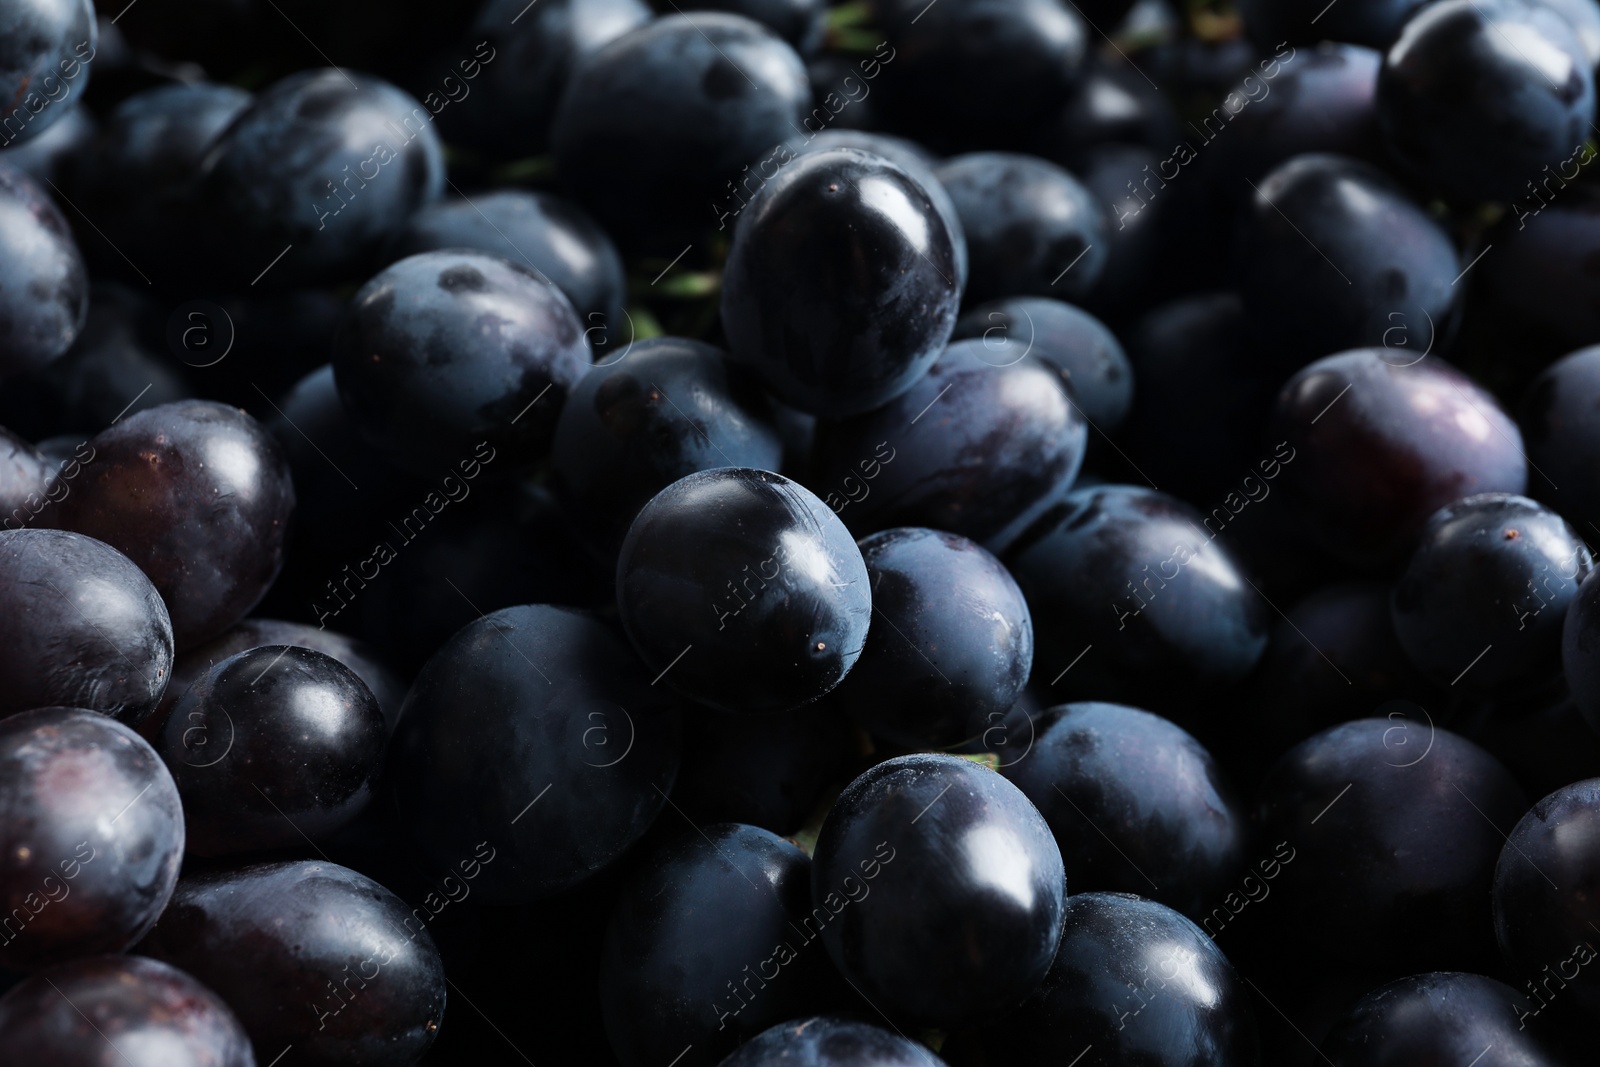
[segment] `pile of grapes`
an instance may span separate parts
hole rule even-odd
[[[0,1],[0,1067],[271,1067],[408,1064],[674,1067],[1587,1067],[1600,1056],[1600,405],[1600,0],[116,0]]]

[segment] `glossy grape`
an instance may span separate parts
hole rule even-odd
[[[174,704],[157,740],[157,749],[173,775],[184,803],[189,852],[201,856],[222,856],[292,846],[333,833],[360,813],[373,795],[387,737],[383,715],[370,691],[350,669],[322,653],[300,647],[267,645],[233,655],[208,668]]]
[[[1515,825],[1501,853],[1494,877],[1494,917],[1498,943],[1515,976],[1535,1002],[1527,1006],[1539,1015],[1558,1000],[1569,1019],[1592,1018],[1600,1006],[1600,974],[1587,965],[1594,962],[1600,943],[1593,926],[1600,918],[1600,778],[1566,784],[1541,800]]]
[[[1261,789],[1261,818],[1269,840],[1288,842],[1296,857],[1285,866],[1274,890],[1284,897],[1271,916],[1281,930],[1293,924],[1297,935],[1339,959],[1404,968],[1449,962],[1482,966],[1492,947],[1490,916],[1483,905],[1506,832],[1526,808],[1526,800],[1507,770],[1480,747],[1421,718],[1359,719],[1322,732],[1296,746],[1275,765]]]
[[[988,1061],[1023,1067],[1046,1067],[1077,1054],[1081,1067],[1114,1067],[1134,1063],[1158,1067],[1247,1067],[1257,1062],[1257,1036],[1245,984],[1224,955],[1196,924],[1161,904],[1120,893],[1080,893],[1067,898],[1059,947],[1042,986],[1014,1012],[985,1024],[978,1041]]]
[[[88,306],[88,282],[85,266],[65,219],[44,190],[19,170],[0,165],[0,261],[6,264],[0,287],[0,378],[40,368],[66,352],[83,326]]]
[[[393,251],[397,259],[424,252],[471,248],[538,270],[562,291],[577,313],[599,363],[605,363],[618,356],[632,336],[624,310],[626,283],[622,261],[610,238],[581,208],[561,198],[543,193],[507,190],[473,198],[443,201],[425,207],[410,218]],[[585,7],[581,1],[568,7]]]
[[[358,291],[335,348],[332,367],[342,400],[368,440],[405,468],[424,477],[449,468],[486,442],[495,454],[505,450],[504,464],[527,467],[546,453],[565,397],[589,368],[590,353],[580,322],[564,294],[538,272],[497,256],[467,251],[419,253],[387,268]]]
[[[826,500],[858,535],[898,526],[925,526],[962,535],[995,552],[1004,552],[1027,527],[1067,494],[1082,464],[1089,431],[1062,370],[1046,360],[1017,360],[1008,346],[996,351],[977,339],[950,344],[929,373],[907,393],[881,409],[846,420],[818,423],[811,478]]]
[[[1162,493],[1134,486],[1107,485],[1077,490],[1041,521],[1007,560],[1033,612],[1036,634],[1035,676],[1063,696],[1135,702],[1162,712],[1211,689],[1239,681],[1252,670],[1267,647],[1268,610],[1226,549],[1201,531],[1204,521],[1193,509]]]
[[[72,490],[53,512],[54,525],[100,539],[127,555],[147,574],[166,603],[180,652],[216,637],[249,613],[280,570],[295,498],[288,468],[280,448],[256,421],[238,409],[208,401],[192,400],[163,405],[134,414],[91,439],[96,458],[72,484]]]
[[[78,957],[123,951],[153,925],[173,892],[184,847],[185,830],[176,786],[154,750],[129,728],[93,711],[50,706],[0,720],[0,896],[5,918],[0,921],[0,964],[13,969],[32,970]]]
[[[777,1023],[829,1008],[844,988],[817,939],[816,920],[811,917],[810,860],[799,848],[768,831],[740,824],[716,824],[695,829],[684,827],[649,855],[623,892],[610,921],[602,951],[600,991],[610,1045],[626,1066],[649,1067],[683,1052],[683,1067],[714,1064],[741,1042]]]
[[[383,886],[355,872],[327,862],[296,861],[258,864],[184,876],[159,924],[139,946],[139,951],[188,972],[224,998],[237,1014],[262,1064],[292,1048],[299,1063],[319,1065],[358,1063],[399,1066],[414,1063],[433,1042],[445,1012],[447,990],[444,969],[425,922]]]
[[[1065,861],[1068,881],[1075,891],[1135,891],[1195,917],[1225,893],[1243,860],[1248,833],[1247,816],[1210,755],[1190,734],[1158,716],[1116,704],[1082,703],[1049,708],[1034,721],[1032,743],[1024,755],[1009,755],[1002,772],[1028,796],[1049,822]]]
[[[815,415],[836,418],[875,409],[906,393],[925,375],[951,334],[958,306],[955,241],[932,198],[915,178],[888,160],[848,147],[802,154],[764,185],[739,220],[725,273],[721,312],[733,355],[753,367],[780,401]]]
[[[280,286],[356,276],[403,225],[408,214],[439,197],[445,181],[442,148],[429,111],[406,93],[368,74],[324,69],[302,71],[269,85],[208,149],[201,178],[201,193],[220,230],[209,238],[225,240],[231,263],[237,264],[239,288],[260,282]]]
[[[1296,457],[1279,483],[1326,548],[1343,558],[1368,565],[1392,562],[1408,552],[1429,517],[1443,505],[1466,496],[1490,492],[1522,493],[1528,478],[1519,431],[1492,396],[1464,374],[1433,356],[1421,358],[1406,350],[1370,347],[1326,357],[1302,369],[1281,389],[1268,433],[1271,439],[1285,441]]]
[[[1133,402],[1135,383],[1131,365],[1118,337],[1094,316],[1070,304],[1044,297],[1017,297],[993,301],[970,309],[956,323],[952,340],[982,339],[991,363],[1019,362],[1031,356],[1059,368],[1069,383],[1073,398],[1083,418],[1104,435],[1115,432],[1126,419]]]
[[[1441,508],[1429,521],[1410,560],[1394,588],[1392,610],[1395,634],[1413,663],[1439,684],[1489,692],[1534,688],[1559,672],[1562,627],[1581,584],[1594,567],[1594,557],[1575,530],[1554,512],[1523,496],[1483,493]]]
[[[985,301],[1004,297],[1032,295],[1078,298],[1091,291],[1103,268],[1106,252],[1106,221],[1102,207],[1074,177],[1061,168],[1037,157],[1004,153],[978,153],[954,157],[934,171],[957,207],[971,260],[970,301]]]
[[[717,208],[743,167],[795,132],[811,93],[802,61],[790,46],[764,26],[740,15],[701,12],[666,15],[624,33],[588,57],[572,74],[557,110],[551,137],[558,173],[563,185],[618,238],[631,245],[657,245],[667,259],[679,252],[678,236],[715,222]],[[620,167],[615,153],[625,144],[631,163]]]
[[[248,1038],[231,1008],[213,992],[175,967],[142,957],[99,956],[76,960],[35,975],[0,998],[0,1030],[8,1036],[0,1060],[5,1067],[48,1063],[60,1067],[257,1067]]]
[[[1380,124],[1389,150],[1401,164],[1433,191],[1461,200],[1518,198],[1543,171],[1574,154],[1586,141],[1596,105],[1592,63],[1570,24],[1551,8],[1509,0],[1450,0],[1422,8],[1405,26],[1386,55],[1379,77],[1377,99]],[[1506,48],[1507,39],[1520,44]]]
[[[82,707],[137,724],[161,700],[173,668],[173,630],[166,607],[154,586],[132,561],[106,544],[79,534],[43,529],[10,529],[0,532],[0,617],[29,620],[27,625],[8,628],[0,653],[0,716],[55,705]]]
[[[389,758],[388,773],[400,819],[428,862],[448,871],[485,839],[497,851],[497,862],[485,867],[474,888],[488,902],[532,901],[574,886],[600,871],[643,835],[665,803],[679,759],[679,715],[665,690],[655,687],[620,638],[601,623],[576,611],[536,605],[498,611],[464,627],[425,664],[407,698]]]
[[[856,779],[839,795],[819,834],[812,865],[813,912],[831,958],[860,993],[894,1018],[918,1025],[953,1029],[977,1024],[1023,1000],[1046,975],[1060,935],[1065,885],[1061,856],[1044,819],[1020,791],[996,773],[953,755],[910,755],[880,763]]]
[[[835,700],[873,734],[905,746],[941,748],[979,737],[1011,709],[1028,678],[1033,658],[1033,632],[1028,606],[1010,573],[989,552],[963,537],[924,528],[895,528],[872,535],[859,542],[872,590],[875,619],[860,661],[835,693]]]
[[[564,405],[555,433],[551,460],[562,497],[597,548],[614,553],[640,509],[665,486],[697,471],[728,465],[777,471],[783,455],[769,403],[745,368],[729,363],[724,353],[704,343],[678,338],[657,338],[638,342],[617,362],[595,368],[578,383]]]
[[[616,572],[618,611],[629,636],[650,672],[686,696],[724,711],[755,712],[786,710],[810,702],[838,685],[861,655],[872,618],[868,573],[860,552],[838,517],[811,492],[779,475],[750,469],[722,468],[691,474],[660,491],[636,517],[622,546]]]

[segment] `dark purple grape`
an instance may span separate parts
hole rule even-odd
[[[879,408],[912,388],[939,356],[955,322],[960,296],[957,286],[955,240],[932,197],[914,177],[890,161],[852,148],[837,148],[802,154],[762,186],[739,221],[725,272],[721,306],[722,321],[734,356],[753,367],[781,402],[822,417],[838,418]]]
[[[1561,630],[1582,582],[1594,567],[1594,557],[1574,529],[1555,512],[1519,495],[1496,493],[1471,496],[1444,507],[1430,519],[1407,566],[1394,586],[1392,611],[1395,635],[1413,663],[1436,683],[1479,693],[1520,692],[1539,687],[1560,672]]]
[[[1286,466],[1280,484],[1326,549],[1355,564],[1388,564],[1409,551],[1428,518],[1443,505],[1470,495],[1491,492],[1522,493],[1526,484],[1526,464],[1517,427],[1485,389],[1437,357],[1415,358],[1396,348],[1366,348],[1326,357],[1302,369],[1281,389],[1269,429],[1269,439],[1285,441],[1296,458]]]
[[[969,310],[957,321],[951,340],[981,339],[992,363],[1018,362],[1030,356],[1055,366],[1067,380],[1081,416],[1104,435],[1114,433],[1128,416],[1135,394],[1133,369],[1118,338],[1092,314],[1059,300],[1039,297],[1017,297],[993,301]]]
[[[1036,637],[1035,679],[1064,697],[1124,701],[1174,713],[1195,698],[1239,681],[1251,672],[1267,647],[1268,611],[1225,548],[1203,533],[1201,515],[1167,495],[1139,487],[1110,485],[1077,490],[1040,522],[1007,560],[1032,610]]]
[[[221,998],[184,972],[163,963],[142,957],[102,956],[75,960],[44,971],[10,990],[0,1001],[0,1031],[7,1036],[0,1057],[2,1067],[120,1067],[258,1067],[248,1037],[233,1011]]]
[[[1092,34],[1079,7],[1064,0],[960,0],[929,5],[923,0],[880,0],[876,5],[892,49],[882,58],[884,103],[898,127],[938,147],[963,149],[1004,147],[1027,139],[1033,128],[1060,109],[1085,70]],[[1100,29],[1113,30],[1116,9],[1126,10],[1124,0],[1112,0],[1095,13],[1106,18]]]
[[[783,455],[769,402],[743,366],[729,364],[724,352],[698,341],[664,337],[637,342],[618,361],[596,367],[576,385],[563,407],[556,428],[551,463],[558,490],[595,550],[612,559],[639,510],[665,486],[694,472],[727,465],[776,471]]]
[[[641,511],[627,534],[617,565],[617,603],[622,622],[649,671],[682,694],[719,710],[749,713],[786,710],[812,701],[839,685],[862,653],[872,615],[868,575],[861,554],[843,523],[811,492],[778,474],[750,469],[722,468],[692,474],[663,489]]]
[[[1600,451],[1600,345],[1574,351],[1543,370],[1525,392],[1517,415],[1535,477],[1530,480],[1529,493],[1555,508],[1585,531],[1595,529],[1590,523],[1600,522],[1600,470],[1590,459]]]
[[[388,734],[376,699],[356,674],[333,658],[303,647],[267,644],[217,661],[174,703],[155,745],[172,773],[184,803],[189,853],[214,857],[289,847],[328,836],[353,820],[373,797]]]
[[[811,482],[858,536],[895,526],[925,526],[959,534],[998,554],[1068,492],[1081,466],[1089,433],[1063,371],[1046,359],[1017,361],[1010,346],[993,351],[984,340],[951,343],[928,374],[890,405],[843,421],[818,423]]]
[[[103,540],[132,559],[148,575],[167,605],[178,650],[183,651],[212,639],[245,617],[268,589],[280,569],[295,499],[288,466],[277,444],[256,421],[240,410],[209,401],[187,400],[141,411],[101,433],[90,442],[96,454],[50,517],[54,525]]]
[[[1078,1057],[1078,1067],[1253,1067],[1257,1062],[1257,1031],[1247,989],[1227,958],[1195,924],[1162,904],[1121,893],[1079,893],[1067,898],[1060,943],[1043,984],[1015,1011],[997,1020],[985,1020],[976,1042],[989,1063],[1003,1063],[1011,1067],[1055,1067]]]
[[[372,75],[329,69],[302,71],[269,85],[208,149],[200,192],[217,223],[207,237],[227,252],[230,280],[237,289],[263,283],[275,286],[346,279],[359,274],[403,226],[409,214],[440,196],[444,181],[443,153],[431,113],[412,97]]]
[[[89,82],[90,62],[95,57],[98,38],[95,9],[89,0],[33,0],[8,5],[0,16],[0,96],[0,146],[12,146],[38,136],[75,109]]]
[[[121,952],[141,937],[163,912],[177,879],[186,836],[179,798],[171,776],[148,744],[127,727],[94,711],[50,706],[0,720],[0,915],[0,966],[29,971],[82,956]]]
[[[517,159],[547,150],[551,124],[572,71],[586,58],[618,36],[651,20],[650,8],[639,0],[545,0],[530,9],[526,0],[492,0],[481,7],[470,29],[451,55],[459,55],[455,69],[441,74],[439,85],[445,95],[431,94],[446,140],[483,151],[497,158]],[[475,91],[477,103],[465,105]]]
[[[333,367],[342,400],[368,440],[399,464],[421,476],[430,476],[469,456],[486,441],[507,466],[524,468],[541,460],[548,449],[562,403],[590,366],[590,351],[580,323],[565,295],[537,271],[496,256],[468,250],[421,253],[393,264],[368,282],[356,295],[334,350]]]
[[[131,560],[102,542],[74,533],[44,529],[10,529],[0,532],[0,618],[15,620],[0,643],[0,716],[56,705],[86,708],[136,724],[154,709],[168,686],[174,658],[173,632],[166,608],[155,587]]]
[[[716,208],[742,167],[796,132],[811,93],[802,61],[788,44],[761,24],[737,15],[702,12],[660,17],[620,35],[585,59],[573,72],[556,113],[551,139],[560,180],[621,242],[675,255],[686,238],[716,221]],[[619,166],[619,153],[630,162]]]
[[[497,849],[498,862],[485,868],[474,890],[493,903],[533,901],[577,885],[601,871],[644,834],[666,801],[680,758],[678,711],[664,689],[654,688],[625,644],[602,624],[576,611],[535,604],[498,611],[463,628],[426,663],[407,697],[386,768],[400,816],[426,861],[448,871],[482,839]]]
[[[942,163],[934,172],[956,206],[971,262],[971,277],[966,296],[974,302],[1024,295],[1053,296],[1072,301],[1089,293],[1098,279],[1107,255],[1106,210],[1075,177],[1053,163],[1029,155],[987,152],[958,156]]]
[[[1596,105],[1592,64],[1571,25],[1552,8],[1511,0],[1446,0],[1424,7],[1408,21],[1386,55],[1379,75],[1377,101],[1380,124],[1391,155],[1433,192],[1459,200],[1516,199],[1546,165],[1552,166],[1574,154],[1588,139]]]
[[[782,165],[784,152],[800,154],[825,151],[836,148],[851,148],[879,156],[898,166],[914,179],[927,194],[950,236],[955,254],[955,280],[958,293],[965,291],[969,274],[969,257],[959,215],[948,193],[935,175],[936,158],[915,142],[890,134],[838,128],[823,128],[819,132],[811,131],[808,120],[806,136],[793,138],[774,151],[775,165]],[[766,159],[757,165],[758,177],[763,176]],[[740,184],[741,192],[747,191],[747,176]]]
[[[1223,895],[1243,864],[1249,821],[1209,753],[1191,735],[1161,717],[1121,705],[1083,702],[1050,708],[1034,720],[1032,744],[1023,756],[1010,754],[1002,772],[1039,808],[1053,831],[1065,863],[1068,882],[1076,892],[1103,890],[1135,891],[1194,917]]]
[[[299,623],[265,618],[251,618],[243,621],[212,641],[188,651],[174,663],[168,688],[157,711],[142,724],[133,724],[143,732],[153,732],[166,722],[172,707],[188,688],[214,665],[236,654],[268,645],[289,646],[315,651],[336,660],[356,675],[377,701],[388,731],[393,732],[406,691],[406,685],[390,666],[377,656],[376,651],[363,642],[340,633]]]
[[[1362,719],[1331,728],[1296,746],[1276,764],[1262,787],[1260,814],[1267,840],[1287,840],[1296,857],[1284,867],[1275,889],[1283,899],[1270,914],[1280,934],[1354,963],[1402,968],[1450,963],[1481,965],[1492,953],[1492,928],[1485,903],[1504,836],[1526,808],[1526,800],[1508,771],[1485,751],[1458,735],[1412,719]]]
[[[904,1036],[870,1023],[839,1017],[812,1017],[792,1021],[772,1027],[750,1041],[721,1063],[721,1067],[764,1067],[780,1063],[787,1067],[944,1067],[944,1062],[922,1045]]]
[[[613,911],[601,952],[600,998],[610,1045],[625,1067],[659,1067],[677,1057],[681,1067],[715,1065],[739,1043],[778,1023],[831,1007],[845,988],[807,921],[811,920],[810,858],[792,843],[754,826],[726,823],[682,830],[641,860]]]
[[[832,697],[872,734],[912,748],[942,748],[982,736],[1010,710],[1027,682],[1033,659],[1033,630],[1027,604],[1011,575],[994,556],[965,537],[924,528],[894,528],[863,538],[859,543],[871,585],[875,620],[859,662]]]
[[[1066,886],[1061,856],[1047,824],[1021,791],[994,772],[957,756],[921,754],[898,757],[877,765],[845,787],[821,827],[812,864],[813,921],[834,962],[858,992],[890,1017],[921,1026],[957,1029],[980,1023],[1015,1005],[1035,989],[1050,966],[1060,934]]]
[[[446,976],[437,950],[423,923],[390,890],[355,872],[328,862],[299,861],[258,864],[188,875],[180,882],[161,920],[139,947],[139,952],[184,970],[221,995],[236,1012],[255,1049],[257,1063],[264,1064],[292,1049],[292,1063],[332,1066],[356,1063],[398,1067],[416,1062],[434,1040],[446,1008]]]
[[[1238,256],[1241,293],[1249,326],[1263,349],[1288,368],[1303,366],[1308,360],[1359,346],[1387,344],[1397,324],[1430,336],[1444,333],[1459,289],[1454,284],[1462,269],[1448,234],[1389,177],[1368,163],[1332,154],[1310,153],[1293,157],[1261,178],[1245,219]]]
[[[1410,1067],[1425,1063],[1475,1063],[1480,1067],[1561,1067],[1565,1061],[1539,1041],[1536,1029],[1526,1029],[1525,1018],[1531,1011],[1531,1002],[1509,986],[1482,975],[1454,972],[1432,972],[1390,982],[1362,998],[1322,1045],[1333,1067]]]
[[[1592,1020],[1600,1009],[1600,969],[1586,967],[1596,959],[1596,925],[1600,925],[1600,777],[1566,785],[1545,797],[1515,825],[1501,853],[1494,877],[1494,915],[1498,943],[1513,972],[1538,1002],[1518,1009],[1518,1023],[1527,1024],[1523,1012],[1536,1016],[1557,1001],[1568,1018]]]
[[[1376,118],[1375,97],[1381,52],[1349,42],[1350,37],[1332,37],[1312,47],[1291,48],[1289,58],[1268,60],[1241,81],[1221,106],[1227,125],[1219,126],[1208,116],[1202,123],[1206,137],[1205,177],[1231,203],[1245,204],[1253,193],[1249,183],[1260,184],[1264,175],[1292,157],[1304,153],[1334,153],[1380,165],[1387,162]],[[1158,168],[1160,177],[1174,182],[1181,171],[1175,159]],[[1282,48],[1281,37],[1265,47]]]
[[[88,305],[88,280],[85,265],[64,217],[46,193],[20,170],[0,165],[0,261],[6,265],[0,280],[0,378],[41,368],[67,351],[85,322]],[[0,32],[0,40],[12,40]]]
[[[551,281],[571,302],[596,353],[596,361],[603,364],[618,357],[632,335],[624,309],[627,283],[622,261],[609,236],[578,206],[548,193],[504,189],[481,197],[438,202],[413,214],[392,253],[398,258],[424,252],[471,248],[533,268]],[[576,0],[566,7],[605,6]]]

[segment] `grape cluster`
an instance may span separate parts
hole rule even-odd
[[[538,1063],[621,1067],[1583,1067],[1600,1039],[1600,493],[1600,0],[134,0],[0,0],[0,1067],[315,1067]]]

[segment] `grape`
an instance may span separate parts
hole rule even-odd
[[[137,413],[91,439],[95,459],[71,485],[71,491],[53,511],[52,524],[102,540],[126,554],[149,576],[169,609],[176,646],[181,652],[217,636],[248,614],[278,575],[295,500],[288,467],[278,446],[256,421],[241,411],[211,401],[189,400],[159,406]]]
[[[33,970],[85,956],[123,951],[151,929],[174,891],[186,835],[177,788],[154,750],[129,728],[91,710],[50,706],[0,719],[0,900],[5,918],[0,921],[0,964],[13,969]]]

